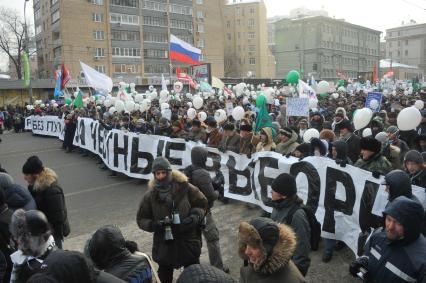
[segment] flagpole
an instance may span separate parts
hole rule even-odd
[[[173,70],[171,57],[170,54],[171,35],[170,24],[170,9],[169,11],[170,4],[170,0],[167,0],[167,15],[168,29],[169,47],[169,65],[170,81],[171,84],[172,78]]]

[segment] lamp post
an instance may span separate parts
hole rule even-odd
[[[30,60],[29,55],[29,41],[28,32],[28,28],[26,20],[26,5],[29,0],[25,0],[24,3],[24,15],[25,41],[25,47],[24,49],[28,56],[28,60]],[[29,76],[29,86],[28,88],[29,102],[30,106],[32,103],[32,94],[31,75],[31,71],[30,69]]]

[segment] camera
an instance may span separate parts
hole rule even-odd
[[[171,227],[172,221],[167,215],[163,221],[161,221],[161,222],[165,230],[165,241],[173,241],[174,239]]]

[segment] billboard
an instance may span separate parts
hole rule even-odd
[[[198,82],[205,81],[207,81],[211,86],[212,81],[211,80],[212,75],[211,72],[211,65],[210,63],[207,63],[203,64],[195,65],[191,66],[192,74],[192,78]]]

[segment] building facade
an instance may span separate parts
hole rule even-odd
[[[39,65],[39,74],[41,78],[52,78],[54,69],[64,62],[69,69],[72,78],[77,79],[81,78],[80,60],[117,81],[123,80],[142,84],[145,78],[161,78],[161,74],[169,75],[175,65],[182,65],[177,62],[169,62],[169,39],[172,34],[193,45],[196,37],[199,46],[204,45],[204,61],[212,63],[212,69],[217,72],[219,76],[223,74],[223,37],[217,36],[222,33],[220,24],[216,20],[216,12],[221,10],[223,0],[211,0],[207,1],[193,0],[68,0],[64,1],[54,0],[34,0],[34,10],[37,58]],[[197,9],[197,17],[194,16],[194,4]],[[195,32],[194,27],[201,29]]]
[[[321,15],[317,16],[307,16],[299,15],[298,17],[279,20],[273,23],[275,30],[275,48],[276,70],[277,77],[285,77],[288,72],[294,69],[300,71],[305,79],[313,75],[316,79],[335,80],[339,78],[338,72],[349,78],[357,78],[362,77],[370,79],[373,72],[374,64],[378,69],[380,57],[380,31],[378,31],[346,22],[343,20],[336,19]]]
[[[426,23],[420,24],[411,21],[410,23],[402,26],[386,30],[386,59],[388,59],[392,62],[397,62],[408,65],[417,66],[426,74]]]
[[[263,0],[249,0],[241,2],[235,0],[224,7],[225,53],[225,77],[234,77],[245,78],[249,77],[264,78],[275,78],[275,59],[268,46],[267,20],[266,15],[266,8]]]

